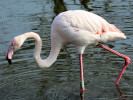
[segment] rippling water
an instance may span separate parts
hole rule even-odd
[[[46,58],[49,53],[50,49],[50,26],[54,17],[58,14],[63,11],[74,9],[82,9],[90,11],[99,15],[103,17],[111,23],[116,25],[122,32],[126,34],[127,38],[126,40],[121,39],[114,41],[110,41],[104,44],[128,56],[132,59],[133,51],[133,0],[63,0],[4,0],[0,0],[0,55],[0,100],[80,100],[79,89],[79,73],[80,73],[78,60],[78,56],[75,52],[73,45],[69,45],[63,48],[60,53],[57,60],[50,68],[44,69],[38,68],[33,58],[34,39],[28,39],[24,44],[19,51],[17,51],[13,57],[13,64],[9,66],[5,58],[5,53],[13,37],[20,34],[30,31],[37,32],[41,37],[43,41],[42,58]],[[120,81],[119,86],[112,88],[115,82],[124,63],[124,60],[98,47],[92,46],[88,46],[83,56],[84,66],[85,88],[86,86],[85,96],[85,100],[118,100],[122,99],[133,100],[133,63],[131,62]],[[67,47],[67,52],[65,51]]]

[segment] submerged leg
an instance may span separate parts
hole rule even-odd
[[[105,46],[99,43],[96,45],[102,48],[115,54],[119,56],[125,60],[125,64],[117,80],[115,84],[116,86],[118,84],[121,78],[121,77],[123,74],[126,68],[130,62],[130,58],[114,50],[112,50],[112,49]]]
[[[84,92],[85,90],[84,83],[84,79],[83,68],[82,55],[82,54],[79,55],[80,65],[80,78],[81,82],[80,83],[80,92]]]

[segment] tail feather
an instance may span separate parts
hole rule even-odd
[[[109,31],[113,32],[117,32],[122,33],[121,31],[112,24],[110,24],[109,29]]]
[[[95,34],[100,36],[99,41],[100,42],[105,42],[109,40],[112,40],[122,38],[126,39],[126,37],[124,33],[123,33],[117,28],[112,24],[107,23],[105,24],[107,25],[103,24],[103,31],[102,29],[100,33],[98,32],[95,33]]]
[[[105,42],[109,40],[112,40],[122,38],[126,39],[126,37],[124,33],[117,32],[113,32],[110,31],[106,32],[103,34],[101,34],[100,42],[101,40],[101,42]]]

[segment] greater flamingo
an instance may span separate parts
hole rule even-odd
[[[57,17],[56,16],[51,26],[51,50],[49,55],[46,59],[42,60],[40,57],[41,49],[42,45],[42,41],[40,37],[37,33],[32,32],[28,32],[18,36],[14,37],[14,38],[11,43],[6,53],[9,64],[11,64],[11,60],[12,58],[13,52],[19,49],[23,43],[27,38],[33,38],[35,39],[35,43],[34,56],[35,60],[39,67],[44,68],[49,67],[55,62],[60,51],[61,47],[69,43],[75,44],[77,52],[79,54],[80,70],[81,83],[80,86],[80,91],[83,92],[85,91],[84,83],[83,70],[82,55],[87,45],[93,44],[103,48],[125,59],[125,65],[120,74],[115,84],[116,85],[118,84],[123,73],[127,66],[130,62],[130,58],[111,49],[99,43],[100,42],[105,42],[109,40],[117,39],[122,38],[126,39],[126,36],[117,28],[112,24],[108,23],[106,20],[99,16],[93,13],[87,11],[81,10],[71,10],[69,11],[64,12],[60,13]]]

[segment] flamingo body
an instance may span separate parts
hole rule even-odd
[[[92,44],[97,44],[99,42],[107,42],[105,41],[121,38],[126,38],[126,36],[113,25],[108,23],[108,22],[101,17],[97,15],[90,12],[85,11],[81,10],[70,10],[72,11],[67,11],[60,14],[55,18],[52,24],[51,33],[51,37],[56,36],[62,40],[60,41],[64,44],[68,43],[72,43],[76,45],[77,49],[79,54],[82,54],[86,46]]]

